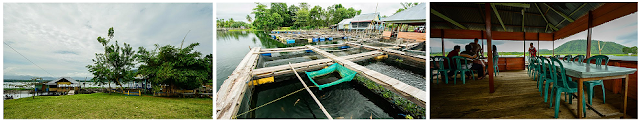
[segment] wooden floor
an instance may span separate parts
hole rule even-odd
[[[459,78],[455,86],[451,79],[448,84],[441,82],[438,84],[432,83],[430,87],[430,118],[513,118],[526,119],[530,118],[547,119],[554,117],[554,108],[549,108],[549,103],[544,101],[544,97],[540,95],[536,86],[536,82],[528,76],[526,70],[514,71],[502,72],[496,77],[494,77],[495,93],[489,93],[488,77],[482,80],[473,80],[467,79],[467,83],[463,85]],[[622,116],[622,95],[617,94],[613,94],[607,91],[607,104],[602,103],[602,96],[601,92],[594,92],[593,106],[599,111],[609,117],[617,117]],[[575,98],[573,104],[564,103],[560,106],[559,118],[576,118],[571,109],[575,111],[577,102]],[[627,115],[633,118],[637,118],[637,100],[633,99],[629,99]],[[592,111],[587,111],[587,118],[602,118]],[[596,87],[593,91],[601,91],[600,87]]]

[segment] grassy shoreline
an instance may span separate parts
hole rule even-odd
[[[65,96],[36,96],[35,99],[27,98],[8,100],[4,100],[4,118],[7,119],[211,119],[213,115],[213,100],[209,98],[171,98],[147,96],[126,96],[121,94],[113,93],[110,95],[106,93],[95,93],[93,94],[81,94]]]

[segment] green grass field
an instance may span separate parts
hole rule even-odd
[[[95,93],[93,94],[82,94],[63,96],[36,96],[35,99],[29,98],[25,98],[9,100],[4,100],[4,118],[7,119],[211,119],[213,115],[213,103],[211,98],[171,98],[147,96],[126,96],[121,94],[113,93],[110,95],[107,93]]]

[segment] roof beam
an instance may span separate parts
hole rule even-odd
[[[583,3],[583,4],[571,13],[568,15],[571,16],[574,14],[576,13],[574,12],[576,12],[585,6],[587,3]],[[556,26],[557,26],[564,22],[566,19],[563,19],[563,20],[559,22]]]
[[[503,22],[494,4],[491,4],[491,8],[492,7],[494,12],[495,12],[497,18],[502,26],[504,30],[505,31],[506,31],[506,27],[505,27]]]
[[[478,8],[471,7],[461,6],[440,6],[438,7],[450,8],[461,9],[459,8],[464,9],[482,9],[482,8],[479,3],[478,6],[479,4]],[[500,10],[500,9],[497,11],[502,12],[517,13],[521,13],[520,11],[516,11],[504,10]],[[537,13],[534,13],[526,12],[524,13],[527,14],[537,16],[542,16]],[[484,11],[482,10],[478,10],[482,13]],[[480,14],[483,15],[485,14]]]
[[[534,3],[534,5],[535,5],[537,9],[540,13],[547,24],[549,26],[556,31],[560,30],[558,29],[553,25],[549,23],[549,22],[544,15],[543,15],[541,10],[537,4],[538,3]]]
[[[489,3],[493,6],[494,5],[504,6],[515,7],[526,8],[530,8],[530,4],[522,3]],[[484,3],[477,3],[480,4],[486,4]]]
[[[463,29],[467,29],[467,28],[457,22],[442,14],[436,11],[435,9],[431,8],[431,13],[451,23],[452,24],[457,26]]]
[[[484,23],[480,23],[464,22],[460,22],[460,24],[467,25],[485,25]],[[545,26],[529,26],[525,25],[524,27],[529,28],[545,28]],[[522,25],[511,25],[505,24],[506,27],[522,27]],[[433,21],[431,22],[429,23],[447,23],[449,22],[439,21]]]
[[[524,21],[525,16],[524,15],[524,9],[521,10],[522,14],[522,32],[525,32],[524,25],[525,24]]]
[[[550,6],[545,3],[541,3],[545,5],[550,9],[566,19],[570,22],[574,22],[574,20],[570,18],[570,17],[566,15],[561,12],[558,11],[554,9]]]

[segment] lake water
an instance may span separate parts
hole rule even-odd
[[[311,88],[313,92],[331,115],[334,119],[338,117],[351,118],[397,118],[400,112],[389,103],[379,96],[374,94],[363,86],[354,81],[343,83],[320,90],[316,88]],[[247,54],[251,47],[271,48],[284,47],[284,44],[270,38],[269,33],[259,32],[237,32],[217,31],[217,48],[216,67],[217,84],[216,88],[219,89],[222,84],[233,71],[242,59]],[[309,94],[305,90],[297,93],[261,108],[245,116],[238,117],[240,118],[326,118]],[[257,106],[259,106],[297,90],[303,88],[302,83],[293,75],[288,76],[275,76],[276,83],[265,84],[249,89],[242,104],[239,113],[241,113]],[[272,66],[283,64],[282,62],[297,62],[315,60],[317,57],[309,57],[314,54],[299,56],[293,56],[281,59],[274,58],[270,61],[263,61],[261,65]],[[304,73],[299,73],[307,85],[312,84],[308,79]],[[357,53],[358,51],[342,52],[346,55],[353,53]],[[333,40],[341,44],[342,40]],[[296,55],[295,54],[278,54],[281,55]],[[338,52],[333,54],[343,55]]]

